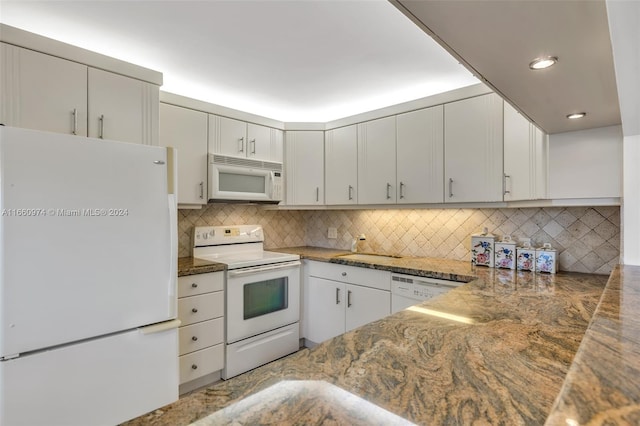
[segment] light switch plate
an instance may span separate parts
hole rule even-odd
[[[328,233],[327,234],[329,239],[337,239],[337,228],[333,227],[329,227],[328,229]]]

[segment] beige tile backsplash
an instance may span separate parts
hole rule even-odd
[[[530,237],[536,246],[549,243],[558,250],[559,270],[608,274],[619,260],[620,238],[620,209],[616,207],[570,207],[503,209],[350,210],[314,211],[283,211],[265,210],[258,206],[211,204],[200,210],[179,210],[179,256],[191,255],[191,234],[193,225],[225,225],[259,223],[265,228],[265,248],[307,245],[332,248],[350,249],[352,238],[365,233],[366,241],[360,244],[360,250],[407,256],[423,256],[465,260],[470,260],[470,235],[480,231],[485,227],[498,236],[510,234],[517,239]],[[336,227],[338,239],[327,239],[328,227]]]

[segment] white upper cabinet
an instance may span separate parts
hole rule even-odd
[[[547,154],[547,137],[541,130],[531,123],[505,101],[504,106],[504,201],[530,200],[546,198]]]
[[[358,124],[358,204],[394,204],[396,200],[396,117],[393,116]]]
[[[397,131],[396,151],[397,163],[397,204],[423,203],[443,203],[443,173],[444,151],[443,118],[443,106],[440,105],[399,115],[396,117]]]
[[[237,120],[214,115],[209,115],[209,144],[213,153],[239,157],[247,157],[246,151],[247,123]]]
[[[325,133],[325,200],[327,205],[342,205],[357,204],[358,200],[358,188],[357,183],[358,175],[357,150],[358,146],[357,139],[357,129],[356,125],[349,126],[330,130]]]
[[[128,77],[92,68],[88,69],[88,135],[92,137],[152,145],[158,145],[159,86]]]
[[[324,205],[324,131],[287,131],[285,137],[285,157],[286,205]]]
[[[0,42],[0,123],[10,126],[27,128],[58,133],[74,134],[87,136],[87,66]]]
[[[444,184],[445,194],[445,202],[494,202],[503,200],[503,101],[497,94],[488,94],[446,104],[444,108],[445,124],[445,180]]]
[[[208,118],[206,113],[172,105],[160,103],[160,125],[159,140],[161,146],[176,148],[178,161],[178,204],[207,204],[207,132]]]
[[[213,153],[231,156],[252,158],[257,160],[282,162],[283,132],[277,129],[273,129],[268,127],[210,114],[209,117],[209,141],[211,152]]]
[[[86,66],[82,64],[26,49],[1,43],[0,78],[1,83],[0,106],[0,122],[7,125],[61,133],[65,133],[144,144],[157,145],[158,137],[159,86],[136,79]]]
[[[247,156],[250,158],[272,161],[282,162],[283,151],[282,136],[282,131],[264,126],[248,123],[247,126],[247,138],[248,142],[247,149]]]

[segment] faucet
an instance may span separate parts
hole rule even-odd
[[[351,246],[351,252],[357,253],[358,251],[358,242],[360,241],[364,241],[367,239],[366,238],[365,234],[359,234],[361,235],[357,238],[352,239]]]

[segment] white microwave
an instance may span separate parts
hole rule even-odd
[[[208,189],[208,197],[210,202],[240,202],[244,201],[266,203],[279,203],[282,199],[283,168],[282,163],[232,157],[214,154],[209,154],[208,169],[209,182]]]

